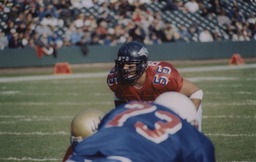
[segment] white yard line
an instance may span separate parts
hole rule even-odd
[[[65,116],[67,115],[63,116],[45,116],[29,115],[0,115],[0,118],[11,118],[16,119],[29,118],[40,119],[44,118],[55,119],[59,120],[60,119],[69,119],[74,117],[72,116]]]
[[[243,106],[252,105],[256,105],[256,100],[245,100],[247,101],[240,102],[226,103],[207,103],[207,102],[202,104],[205,106],[210,107],[216,107],[216,108],[220,106]],[[248,108],[250,108],[249,106]]]
[[[22,115],[0,115],[0,120],[1,118],[0,125],[14,124],[18,123],[22,121],[27,122],[44,121],[44,122],[48,121],[52,122],[50,121],[58,120],[58,121],[62,119],[63,120],[70,120],[75,116],[40,116],[30,115],[32,116],[26,115],[28,116]],[[11,122],[10,120],[11,118]]]
[[[108,73],[104,72],[106,73],[101,73],[79,74],[62,75],[51,75],[35,76],[18,77],[10,77],[0,78],[0,82],[12,82],[29,81],[35,81],[39,80],[39,81],[43,80],[60,79],[68,79],[73,78],[71,79],[78,78],[85,78],[100,77],[107,76]]]
[[[203,115],[202,118],[209,119],[207,118],[212,118],[219,119],[224,118],[227,119],[225,118],[234,119],[252,119],[250,118],[255,119],[256,119],[256,115]]]
[[[62,105],[66,106],[79,105],[93,105],[97,104],[102,105],[110,105],[114,103],[110,101],[109,102],[105,101],[107,102],[98,102],[94,101],[96,102],[55,102],[57,103],[53,102],[8,102],[0,103],[0,105],[29,105],[40,106],[55,105]]]
[[[203,81],[207,81],[207,80],[212,81],[216,81],[225,80],[223,81],[230,80],[237,80],[240,78],[236,77],[238,78],[230,77],[193,77],[189,78],[185,78],[192,82]]]
[[[0,82],[15,82],[26,81],[45,80],[58,79],[83,78],[102,77],[107,76],[108,74],[108,72],[100,72],[102,73],[79,74],[61,75],[51,75],[35,76],[17,77],[6,77],[0,78]],[[202,67],[198,67],[186,68],[178,69],[179,72],[196,72],[215,71],[230,70],[239,69],[256,68],[256,64],[245,64],[247,65],[242,65],[224,66],[218,66]]]
[[[255,137],[256,135],[256,134],[232,134],[218,133],[203,133],[207,136],[213,136],[228,137]]]
[[[58,132],[0,132],[0,135],[23,135],[21,136],[28,135],[44,135],[42,136],[49,135],[70,135],[70,132],[67,132],[62,131]]]
[[[178,69],[180,73],[181,72],[198,72],[213,71],[220,71],[227,70],[242,69],[252,68],[256,68],[256,64],[247,64],[243,65],[239,65],[225,66],[214,66],[204,67],[200,67],[186,68]]]
[[[40,159],[28,157],[19,158],[15,157],[10,157],[6,158],[0,158],[0,160],[11,161],[60,161],[63,159],[50,158],[46,158]]]
[[[71,135],[69,134],[71,133],[62,131],[60,132],[0,132],[0,135],[19,135],[17,136],[21,135],[23,136],[26,135],[44,135],[42,136],[51,135]],[[255,137],[256,135],[256,134],[237,134],[221,133],[203,133],[207,136],[212,136],[229,137]]]

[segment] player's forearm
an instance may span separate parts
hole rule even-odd
[[[194,104],[197,110],[198,110],[201,103],[201,100],[199,99],[194,99],[192,98],[191,100]]]

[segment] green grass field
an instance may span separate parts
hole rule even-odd
[[[69,131],[70,123],[74,115],[84,109],[93,108],[107,112],[113,108],[113,94],[108,88],[105,75],[93,76],[87,75],[89,70],[81,71],[70,76],[82,75],[80,77],[72,78],[51,78],[53,75],[49,73],[39,74],[33,73],[24,75],[19,73],[10,75],[6,74],[0,74],[0,141],[1,148],[0,153],[0,161],[57,161],[61,161],[66,149],[69,144]],[[215,146],[217,161],[256,161],[256,67],[239,68],[243,66],[234,65],[235,68],[229,69],[228,63],[222,65],[220,68],[214,69],[218,63],[197,65],[189,63],[185,65],[177,65],[180,72],[183,77],[192,81],[204,90],[204,98],[202,103],[203,109],[203,131],[213,142]],[[108,69],[97,70],[97,73],[107,74]],[[45,78],[37,80],[30,80],[42,76]],[[250,62],[245,65],[255,65],[256,62]],[[21,81],[17,80],[25,75],[25,80]],[[11,81],[1,81],[7,78]],[[193,72],[193,68],[199,69]]]

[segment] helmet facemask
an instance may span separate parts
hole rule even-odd
[[[126,84],[133,85],[142,75],[145,71],[146,70],[147,64],[141,61],[133,61],[125,62],[117,61],[116,59],[116,66],[118,73],[119,82],[122,84]],[[124,66],[128,66],[128,68],[124,68]]]

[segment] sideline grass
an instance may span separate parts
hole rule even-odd
[[[113,101],[113,95],[107,86],[105,77],[94,77],[92,78],[60,79],[37,81],[28,81],[5,83],[0,83],[0,144],[2,149],[0,151],[0,161],[11,161],[15,162],[20,161],[61,161],[65,151],[69,144],[69,126],[73,116],[79,112],[86,108],[94,108],[107,112],[114,106]],[[256,108],[256,72],[255,68],[249,68],[247,69],[242,69],[200,72],[183,72],[181,73],[184,78],[194,78],[194,82],[204,90],[203,111],[203,132],[213,141],[216,151],[216,157],[217,161],[256,161]],[[211,80],[210,78],[216,78]]]

